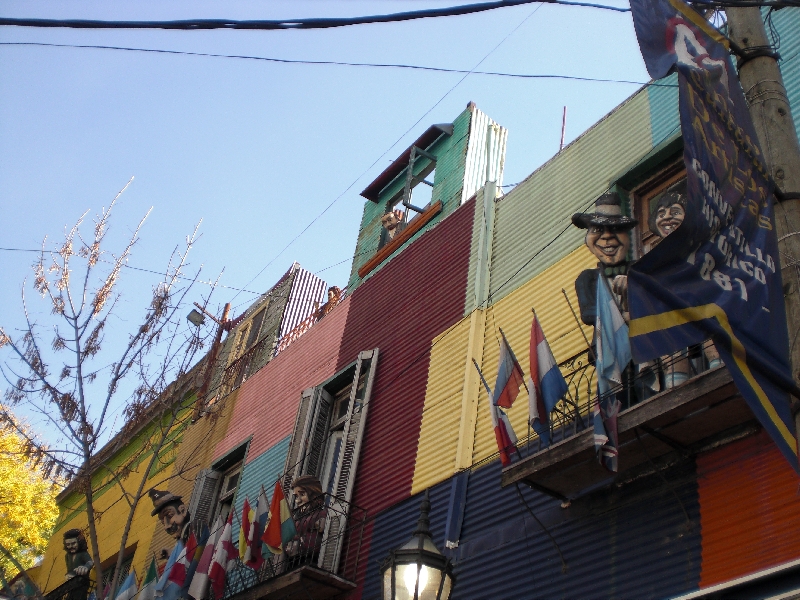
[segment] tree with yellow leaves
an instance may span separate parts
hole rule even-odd
[[[10,429],[0,430],[0,546],[12,556],[13,560],[0,551],[0,574],[4,574],[7,581],[19,571],[14,562],[27,569],[33,565],[37,557],[44,552],[56,521],[58,514],[55,498],[60,488],[47,478],[31,457],[26,455],[26,445],[23,439]]]

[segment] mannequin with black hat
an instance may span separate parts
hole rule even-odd
[[[627,299],[627,280],[628,254],[631,242],[630,231],[638,222],[622,213],[620,196],[614,191],[603,194],[597,199],[594,213],[577,213],[572,216],[572,222],[578,228],[587,230],[585,241],[586,246],[599,259],[598,268],[584,270],[576,280],[575,284],[582,321],[586,324],[594,326],[596,321],[596,299],[597,277],[601,274],[607,278],[624,318],[628,320]]]
[[[152,488],[148,493],[153,503],[154,507],[150,516],[157,516],[164,527],[166,533],[178,540],[187,541],[190,529],[190,515],[181,497],[168,491],[160,491]]]

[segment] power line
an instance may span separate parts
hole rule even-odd
[[[253,294],[260,295],[260,292],[230,286],[208,281],[197,280],[191,277],[182,276],[178,276],[179,279],[188,280],[214,287],[219,287],[234,290],[240,292],[245,292]],[[0,247],[0,251],[35,253],[41,253],[44,251],[40,249],[13,248],[5,247]],[[122,263],[124,268],[164,276],[167,274],[163,272],[134,266]],[[46,250],[43,252],[52,252]]]
[[[114,46],[108,45],[90,45],[47,43],[40,42],[0,42],[0,45],[11,46],[28,46],[122,51],[219,58],[251,60],[287,64],[358,67],[415,70],[446,73],[468,74],[512,78],[531,79],[553,79],[622,84],[643,85],[647,83],[639,81],[575,76],[556,74],[532,74],[469,70],[398,63],[370,63],[356,62],[288,59],[247,55],[224,54],[149,48]],[[677,84],[661,84],[670,87],[677,87]]]
[[[365,24],[399,22],[420,19],[465,15],[513,6],[544,2],[552,4],[593,8],[621,12],[630,12],[630,8],[567,0],[499,0],[493,1],[433,9],[357,17],[288,19],[274,20],[193,19],[168,21],[108,21],[71,19],[0,18],[0,25],[43,28],[112,29],[144,29],[195,30],[230,29],[263,30],[323,29]]]
[[[245,284],[246,288],[257,278],[280,256],[316,222],[362,178],[367,173],[385,156],[410,132],[429,114],[478,67],[493,53],[535,13],[543,5],[540,4],[532,11],[493,48],[468,72],[467,72],[437,101],[388,148],[343,191],[335,198],[299,233],[283,247],[281,251],[277,254],[249,281]],[[231,301],[237,297],[238,292]]]

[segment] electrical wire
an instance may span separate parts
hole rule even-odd
[[[288,59],[247,55],[225,54],[122,46],[67,44],[36,42],[0,42],[0,46],[26,46],[107,50],[163,54],[262,61],[283,64],[293,64],[317,66],[336,66],[414,70],[444,73],[467,74],[510,78],[531,79],[553,79],[605,83],[613,83],[635,85],[644,85],[648,82],[630,80],[588,77],[557,74],[530,74],[456,69],[452,68],[405,64],[401,63],[373,63],[338,61],[310,60]],[[678,87],[674,84],[661,84],[670,87]]]
[[[567,0],[497,0],[495,1],[396,13],[356,17],[259,20],[196,19],[165,21],[109,21],[72,19],[0,18],[0,25],[43,28],[110,29],[152,29],[185,30],[190,31],[220,29],[256,30],[287,30],[324,29],[366,24],[402,22],[416,19],[458,16],[514,6],[543,2],[553,4],[600,9],[623,13],[630,12],[630,8]]]

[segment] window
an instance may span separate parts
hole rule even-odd
[[[100,570],[101,572],[101,583],[98,587],[99,590],[104,591],[111,585],[114,575],[119,554],[117,552],[114,556],[102,562]],[[123,561],[121,567],[117,585],[118,589],[130,572],[136,548],[136,543],[132,546],[125,549]]]
[[[635,259],[641,257],[657,245],[660,240],[656,233],[650,230],[648,223],[651,212],[663,194],[669,192],[677,192],[685,196],[686,192],[686,172],[682,158],[660,171],[633,190],[632,196],[634,203],[634,217],[640,222],[635,231],[634,244]]]
[[[329,494],[328,503],[338,504],[337,517],[329,518],[325,528],[318,566],[336,573],[342,544],[326,544],[326,539],[335,539],[346,526],[347,512],[345,508],[351,500],[362,440],[365,428],[378,355],[378,349],[360,352],[356,361],[323,384],[303,391],[284,469],[283,488],[293,506],[294,500],[290,488],[292,480],[301,475],[314,475],[319,479],[325,492]]]
[[[238,487],[247,448],[247,444],[243,444],[215,463],[211,468],[200,471],[197,475],[188,508],[193,525],[199,531],[203,523],[211,527],[218,517],[225,519],[229,516]]]

